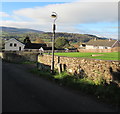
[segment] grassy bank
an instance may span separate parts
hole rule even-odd
[[[120,106],[120,96],[119,98],[120,92],[120,88],[114,83],[108,84],[103,80],[102,80],[95,82],[86,78],[81,78],[83,79],[76,78],[76,76],[70,75],[65,72],[61,74],[56,73],[55,75],[50,74],[50,72],[41,71],[37,69],[33,69],[32,71],[31,69],[31,72],[37,74],[41,77],[45,78],[54,82],[62,86],[65,86],[72,89],[84,92],[84,93],[89,94],[94,96],[101,101],[111,104],[115,105]]]
[[[104,53],[88,53],[74,52],[69,52],[67,53],[55,53],[55,55],[61,56],[74,57],[78,57],[91,58],[96,59],[109,60],[120,60],[120,56],[119,58],[120,52]],[[93,57],[92,55],[96,55],[97,54],[101,54],[101,56],[97,56]]]

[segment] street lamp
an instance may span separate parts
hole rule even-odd
[[[51,18],[52,17],[54,19],[53,24],[53,32],[52,45],[52,58],[51,69],[51,73],[54,74],[54,51],[55,37],[55,33],[56,27],[55,22],[57,18],[57,13],[56,12],[52,12]]]

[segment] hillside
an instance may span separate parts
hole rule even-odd
[[[30,33],[43,33],[43,31],[34,30],[32,29],[20,28],[6,27],[0,27],[0,31],[1,30],[4,32],[12,33],[17,34]]]
[[[4,40],[7,40],[11,38],[16,38],[21,41],[23,41],[26,36],[29,36],[31,41],[35,41],[37,37],[38,38],[42,39],[45,42],[50,43],[52,40],[53,33],[51,32],[46,32],[30,29],[15,28],[11,27],[0,27],[0,30],[2,30],[2,34],[0,36],[2,39],[4,43]],[[82,42],[88,42],[90,40],[95,38],[100,39],[104,39],[104,40],[108,38],[101,38],[94,35],[89,34],[85,34],[71,33],[61,32],[57,32],[55,36],[55,39],[62,37],[63,37],[69,41],[71,43],[69,44],[74,44],[78,43],[78,44]]]

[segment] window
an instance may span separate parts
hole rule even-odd
[[[14,46],[15,47],[18,45],[15,43]]]
[[[86,47],[86,44],[82,44],[83,47]]]
[[[11,48],[12,47],[12,43],[10,43]]]

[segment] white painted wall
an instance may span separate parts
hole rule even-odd
[[[107,49],[111,49],[111,47],[107,47]]]
[[[13,38],[5,42],[5,51],[19,51],[19,50],[21,46],[21,50],[24,50],[24,47],[25,45]],[[9,45],[12,44],[12,46]],[[16,43],[16,47],[15,45]]]
[[[40,51],[44,51],[44,49],[42,47],[38,50]]]
[[[112,47],[103,46],[99,46],[99,49],[110,49]]]
[[[94,46],[90,45],[86,45],[86,49],[94,49]]]
[[[99,46],[86,45],[86,49],[110,49],[111,47]]]
[[[99,46],[99,49],[105,49],[105,47],[103,46]]]

